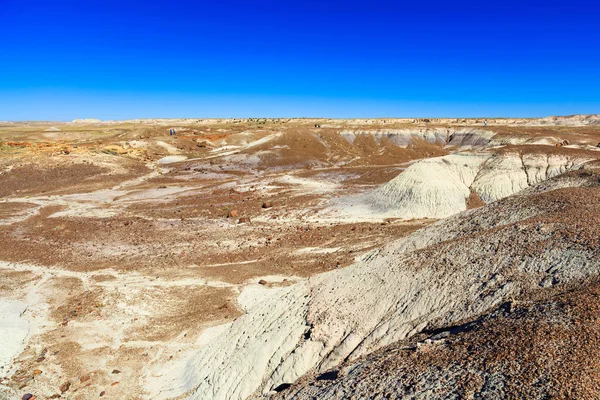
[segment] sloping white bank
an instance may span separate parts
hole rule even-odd
[[[24,347],[24,343],[29,331],[29,324],[27,320],[21,317],[27,308],[27,304],[21,301],[3,299],[0,303],[0,374],[6,373],[13,358],[21,353]]]

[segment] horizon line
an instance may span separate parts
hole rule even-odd
[[[492,119],[534,119],[586,117],[600,115],[595,113],[591,114],[582,113],[584,114],[554,115],[521,117],[513,116],[489,116],[467,117],[458,116],[446,117],[426,117],[422,116],[418,117],[388,117],[384,116],[376,117],[324,117],[304,116],[259,117],[142,117],[122,119],[103,119],[90,117],[86,118],[76,118],[69,120],[49,120],[45,119],[11,120],[2,120],[0,122],[17,123],[35,122],[40,123],[47,122],[62,123],[84,122],[87,120],[94,123],[120,122],[151,120],[188,120],[192,119],[201,120],[279,120],[283,119],[330,120],[383,120],[387,119],[394,120],[409,120],[407,119],[420,120],[460,119],[467,120]]]

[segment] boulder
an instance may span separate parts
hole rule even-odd
[[[228,213],[227,217],[230,218],[237,218],[239,216],[239,212],[236,210],[230,210]]]
[[[60,391],[64,393],[64,392],[68,391],[71,385],[71,383],[69,382],[64,382],[59,388]]]

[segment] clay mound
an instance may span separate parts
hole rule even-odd
[[[476,194],[482,201],[488,203],[507,197],[536,184],[571,170],[580,168],[583,164],[600,156],[597,152],[593,152],[547,146],[512,146],[478,153],[457,153],[442,157],[422,160],[413,164],[394,179],[365,196],[359,196],[354,201],[360,205],[366,205],[362,212],[389,217],[406,218],[444,218],[470,208],[468,200],[472,193]]]
[[[192,399],[242,399],[254,394],[267,393],[292,383],[307,373],[320,374],[391,344],[424,332],[451,326],[491,311],[510,299],[522,297],[539,290],[595,277],[600,273],[600,229],[596,218],[600,211],[600,181],[595,173],[578,176],[585,187],[564,189],[547,186],[548,191],[512,197],[440,222],[366,255],[351,267],[322,274],[288,287],[269,290],[261,287],[252,287],[242,292],[239,300],[247,313],[232,323],[209,330],[202,337],[200,350],[165,375],[156,372],[149,376],[148,385],[153,398],[172,398],[187,393]]]
[[[366,202],[374,208],[377,213],[397,215],[407,219],[414,218],[442,218],[466,209],[466,200],[470,195],[470,187],[473,183],[482,165],[491,155],[485,154],[454,154],[438,158],[422,160],[412,165],[396,178],[377,189],[366,197]]]

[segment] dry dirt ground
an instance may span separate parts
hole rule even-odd
[[[351,121],[255,120],[226,121],[177,121],[177,136],[169,136],[169,122],[78,123],[0,123],[0,301],[17,301],[27,305],[19,318],[28,322],[26,337],[0,372],[0,392],[13,399],[30,392],[38,399],[147,398],[142,379],[148,366],[168,367],[171,360],[196,348],[203,329],[233,320],[244,312],[235,299],[247,285],[284,286],[318,273],[350,265],[356,257],[429,224],[432,220],[389,220],[357,223],[351,220],[319,220],[319,211],[333,198],[362,193],[391,180],[417,159],[445,155],[452,151],[441,144],[414,139],[406,148],[365,133],[349,143],[339,131],[353,128]],[[553,137],[571,141],[600,142],[598,127],[510,126],[487,127],[508,136]],[[404,129],[427,126],[427,122],[394,122],[369,121],[369,129]],[[483,206],[476,194],[469,199],[469,208]],[[585,296],[596,296],[597,286],[590,286]],[[573,314],[585,317],[587,311],[573,308]],[[570,304],[578,298],[558,293]]]

